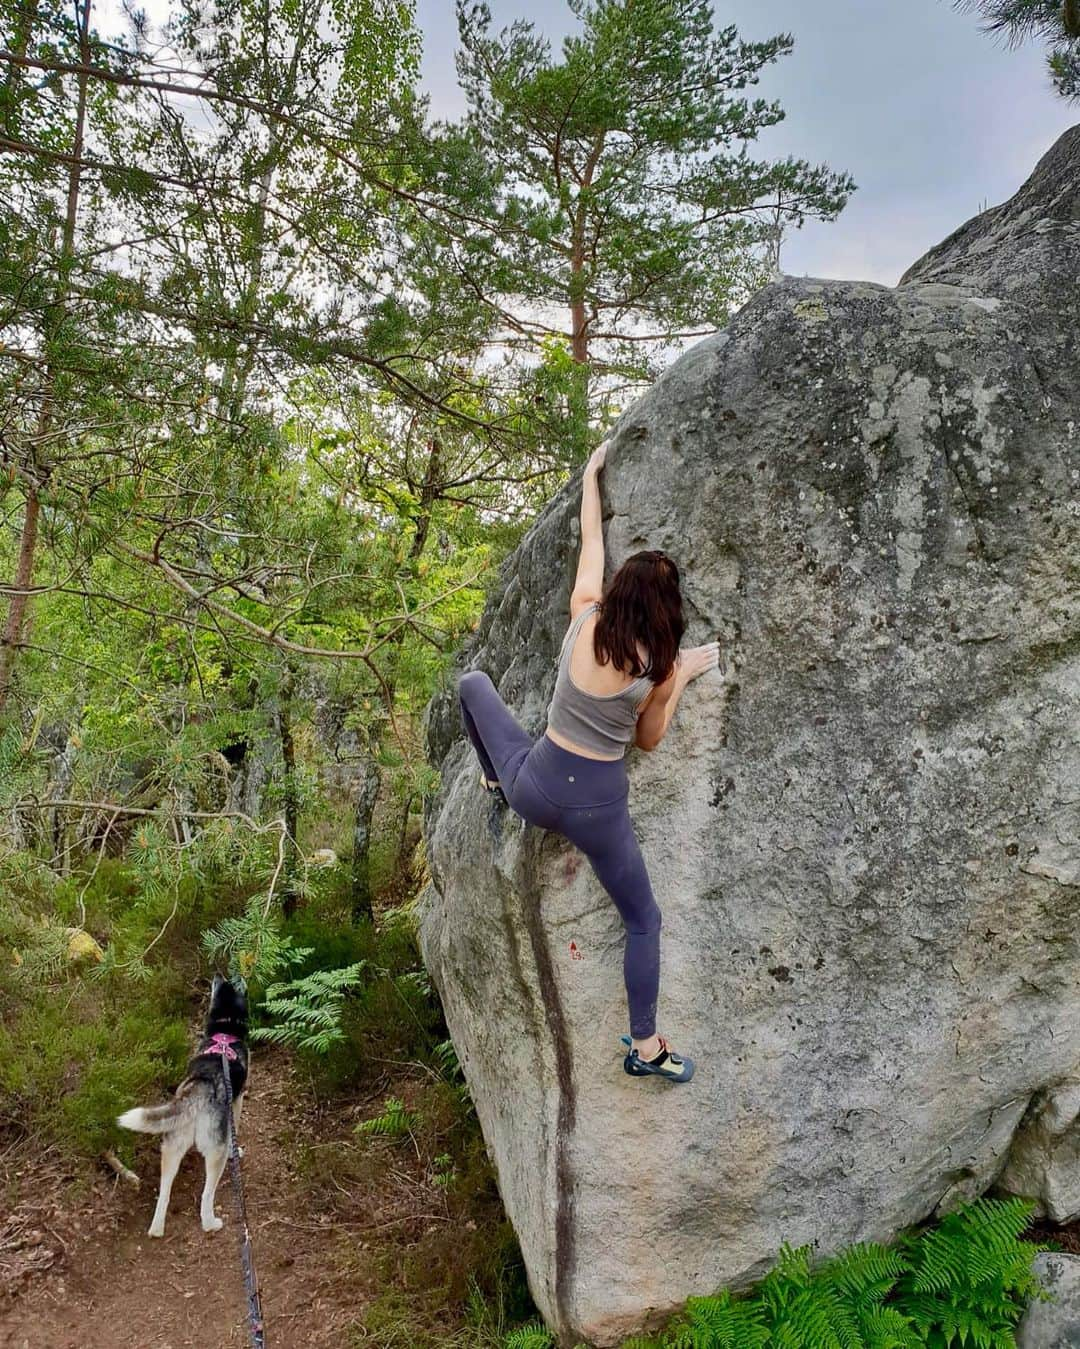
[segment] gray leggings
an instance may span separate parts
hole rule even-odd
[[[568,751],[543,734],[534,742],[509,711],[487,673],[476,670],[463,673],[457,684],[463,723],[488,779],[498,781],[511,808],[530,824],[561,833],[583,852],[617,908],[625,927],[624,974],[633,1039],[647,1039],[655,1033],[661,918],[628,811],[629,784],[624,760],[597,760]]]

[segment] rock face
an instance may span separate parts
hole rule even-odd
[[[608,573],[633,549],[662,546],[681,565],[690,645],[719,637],[730,667],[693,682],[656,752],[630,751],[631,810],[663,915],[660,1027],[699,1062],[694,1082],[681,1086],[624,1076],[618,1037],[626,1028],[619,918],[583,856],[561,837],[532,828],[482,794],[451,683],[429,707],[427,744],[443,780],[425,815],[432,883],[423,896],[421,938],[525,1257],[534,1297],[563,1344],[612,1345],[691,1295],[750,1284],[773,1264],[781,1241],[816,1242],[821,1256],[857,1239],[889,1240],[898,1229],[988,1190],[1012,1161],[1027,1193],[1065,1196],[1054,1216],[1080,1212],[1080,484],[1080,125],[1061,137],[1013,199],[978,216],[913,265],[897,286],[786,277],[755,295],[725,330],[693,346],[618,422],[602,478]],[[506,568],[461,666],[486,669],[526,730],[542,733],[577,559],[579,479],[552,499]]]

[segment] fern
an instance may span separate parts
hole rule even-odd
[[[437,1187],[445,1191],[453,1187],[458,1178],[458,1172],[454,1166],[452,1156],[447,1153],[442,1153],[434,1158],[432,1166],[432,1183]]]
[[[504,1342],[504,1349],[549,1349],[556,1344],[554,1336],[538,1321],[533,1321],[509,1333]]]
[[[412,970],[398,975],[394,979],[395,986],[401,991],[413,994],[423,999],[431,998],[432,992],[429,978],[426,970]]]
[[[674,1327],[674,1335],[666,1340],[674,1349],[750,1349],[771,1344],[763,1308],[746,1299],[734,1300],[726,1288],[715,1295],[690,1298],[686,1305],[685,1320]]]
[[[419,1123],[419,1116],[407,1110],[401,1100],[392,1097],[385,1100],[383,1112],[379,1115],[359,1123],[354,1127],[356,1133],[374,1136],[397,1138],[410,1134],[412,1129]]]
[[[362,961],[337,969],[316,971],[302,978],[270,985],[265,991],[263,1009],[277,1019],[276,1024],[255,1028],[251,1038],[322,1054],[346,1038],[340,1022],[346,993],[360,984],[367,961]]]
[[[945,1347],[957,1344],[984,1347],[1014,1346],[1013,1330],[1031,1297],[1045,1297],[1031,1264],[1034,1253],[1049,1246],[1019,1239],[1028,1224],[1035,1202],[1021,1195],[999,1200],[977,1199],[945,1216],[936,1227],[904,1235],[898,1243],[910,1266],[897,1283],[895,1306],[910,1317],[928,1345]]]
[[[437,1043],[432,1052],[435,1063],[444,1081],[452,1087],[459,1107],[467,1113],[475,1113],[474,1104],[452,1041],[448,1039]]]
[[[459,1077],[461,1073],[460,1063],[452,1040],[446,1039],[435,1045],[432,1053],[441,1074],[446,1081],[450,1082]]]

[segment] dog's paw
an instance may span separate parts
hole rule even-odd
[[[164,1235],[164,1224],[152,1224],[148,1230],[148,1236],[155,1238],[162,1238]]]
[[[215,1216],[209,1222],[203,1221],[202,1225],[204,1232],[215,1232],[221,1230],[224,1225],[223,1219]]]

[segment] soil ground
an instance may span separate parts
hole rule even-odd
[[[218,1191],[217,1210],[226,1225],[218,1234],[203,1234],[197,1218],[203,1160],[189,1152],[174,1187],[164,1239],[145,1236],[157,1193],[157,1139],[143,1139],[137,1164],[142,1183],[138,1189],[101,1167],[97,1173],[76,1173],[52,1150],[43,1153],[24,1137],[0,1152],[0,1349],[244,1349],[249,1340],[231,1187],[227,1170]],[[335,1186],[335,1201],[327,1205],[297,1163],[302,1147],[354,1148],[354,1122],[371,1114],[382,1096],[320,1112],[284,1052],[263,1050],[251,1080],[241,1128],[244,1184],[269,1344],[279,1349],[329,1349],[368,1341],[357,1325],[365,1307],[382,1287],[364,1253],[392,1241],[407,1242],[449,1218],[406,1152],[369,1184]],[[1080,1222],[1063,1227],[1037,1220],[1024,1235],[1080,1254]]]
[[[87,1184],[47,1153],[35,1155],[33,1140],[22,1140],[0,1159],[6,1202],[0,1206],[0,1347],[13,1349],[240,1349],[249,1343],[233,1198],[227,1170],[218,1189],[217,1210],[226,1225],[219,1233],[203,1234],[197,1217],[203,1161],[195,1151],[188,1153],[174,1187],[164,1239],[145,1236],[157,1193],[157,1139],[139,1150],[139,1189],[103,1169]],[[345,1344],[371,1289],[354,1259],[346,1279],[335,1249],[345,1227],[353,1249],[365,1225],[380,1226],[380,1214],[363,1212],[364,1196],[354,1196],[348,1221],[312,1210],[312,1195],[295,1168],[294,1139],[313,1136],[348,1137],[356,1108],[314,1120],[307,1118],[285,1054],[262,1052],[251,1083],[241,1125],[243,1179],[269,1343],[294,1349],[318,1349]]]

